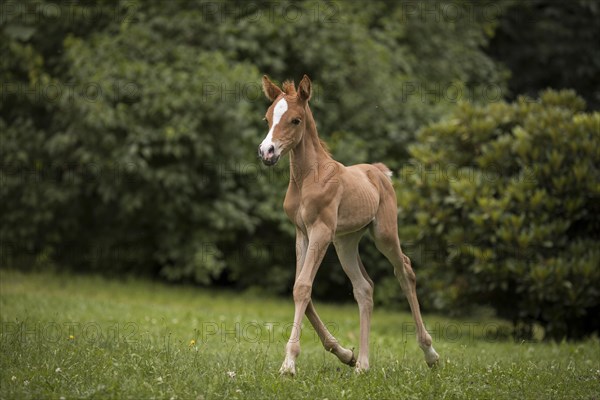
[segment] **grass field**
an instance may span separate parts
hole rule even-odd
[[[116,281],[99,278],[38,273],[30,274],[0,270],[1,354],[0,371],[0,399],[132,398],[201,399],[225,398],[278,399],[370,399],[472,398],[477,399],[600,399],[600,344],[597,339],[576,343],[516,343],[500,334],[508,328],[504,323],[494,320],[458,320],[430,315],[424,315],[442,361],[435,369],[428,369],[414,338],[414,328],[409,314],[376,310],[373,317],[371,371],[356,376],[352,369],[339,363],[333,355],[326,353],[306,320],[302,338],[302,352],[298,360],[298,375],[294,378],[279,377],[278,372],[293,312],[293,301],[229,292],[213,292],[187,287],[177,287],[138,281]],[[335,306],[317,303],[318,312],[343,345],[351,347],[358,343],[358,313],[355,305]]]

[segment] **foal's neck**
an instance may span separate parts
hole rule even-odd
[[[290,180],[293,180],[298,186],[302,186],[306,179],[312,179],[319,174],[319,169],[323,169],[329,163],[334,162],[333,158],[323,146],[319,138],[315,122],[310,109],[307,104],[306,109],[306,129],[301,140],[295,148],[290,152]]]

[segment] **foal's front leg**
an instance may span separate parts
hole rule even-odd
[[[315,276],[333,236],[331,229],[323,225],[312,229],[309,238],[308,248],[302,268],[296,279],[293,290],[293,294],[295,307],[294,320],[289,340],[286,346],[286,353],[284,361],[280,369],[281,374],[295,375],[296,371],[295,366],[295,361],[300,351],[301,322],[310,301],[312,286]]]
[[[320,318],[311,299],[307,306],[305,314],[315,330],[323,346],[327,351],[332,353],[343,363],[353,367],[356,363],[353,351],[349,349],[344,348],[330,332]],[[303,267],[308,249],[308,238],[300,229],[296,229],[296,250],[297,254],[295,279],[298,277]]]

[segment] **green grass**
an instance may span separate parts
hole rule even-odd
[[[292,301],[228,292],[216,292],[137,281],[115,281],[98,278],[41,273],[29,274],[0,270],[1,354],[0,371],[0,399],[136,398],[211,399],[215,398],[288,399],[302,398],[311,399],[373,398],[382,399],[464,398],[487,399],[600,399],[600,342],[596,339],[575,343],[519,343],[500,337],[507,325],[497,320],[459,320],[429,315],[424,316],[442,360],[440,366],[429,370],[415,341],[410,314],[376,310],[372,322],[371,371],[359,376],[324,351],[306,320],[296,378],[282,378],[278,373],[293,311]],[[317,304],[318,312],[344,346],[355,346],[358,341],[358,313],[355,305],[337,306]]]

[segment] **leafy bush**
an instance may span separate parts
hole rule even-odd
[[[400,203],[403,237],[418,238],[411,248],[421,282],[421,295],[428,305],[445,310],[464,310],[475,304],[490,304],[502,316],[511,319],[524,335],[530,332],[534,321],[544,326],[547,337],[578,337],[600,329],[600,224],[600,112],[586,113],[584,101],[571,91],[549,91],[542,92],[538,100],[521,97],[512,104],[502,102],[481,107],[465,104],[458,108],[451,118],[423,129],[419,134],[419,142],[409,147],[413,160],[401,170],[398,194]]]

